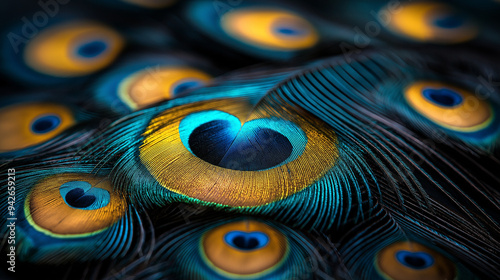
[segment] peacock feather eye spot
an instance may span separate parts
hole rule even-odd
[[[26,64],[30,69],[42,74],[60,78],[64,78],[79,77],[91,74],[108,66],[112,63],[121,51],[125,43],[121,35],[114,30],[106,26],[96,22],[86,21],[71,21],[49,26],[43,30],[26,45],[23,54],[23,58]]]
[[[242,8],[227,12],[221,17],[220,25],[227,35],[241,42],[255,47],[279,51],[293,51],[307,49],[317,44],[319,40],[319,36],[314,26],[305,18],[290,11],[271,8],[260,7],[262,8]]]
[[[266,246],[269,241],[269,237],[265,233],[257,231],[250,232],[236,231],[231,231],[225,235],[224,239],[226,243],[235,248],[241,250],[245,251],[249,251],[262,248]]]
[[[31,129],[34,133],[39,134],[43,134],[54,130],[55,129],[60,125],[61,121],[60,117],[56,115],[44,115],[39,117],[34,120],[31,126]]]
[[[401,250],[396,253],[396,257],[399,262],[404,265],[410,268],[415,269],[425,269],[433,265],[434,261],[434,258],[429,254],[425,252],[410,252],[405,250]]]
[[[144,108],[158,102],[171,99],[191,88],[197,87],[205,84],[212,78],[208,74],[202,71],[188,66],[162,65],[155,64],[150,58],[150,61],[143,64],[138,62],[127,65],[110,74],[110,76],[103,79],[101,93],[104,96],[108,95],[115,96],[129,109],[133,111]]]
[[[453,262],[440,253],[419,243],[406,241],[401,241],[389,245],[379,251],[375,258],[376,269],[384,279],[397,280],[409,280],[426,279],[430,280],[447,279],[455,279],[457,267]]]
[[[83,189],[79,188],[75,188],[68,192],[65,197],[66,202],[71,206],[75,208],[85,208],[91,205],[95,202],[96,198],[95,196],[91,195],[85,195],[85,193]]]
[[[127,210],[127,205],[124,197],[118,192],[114,191],[111,181],[106,177],[96,176],[85,173],[58,173],[41,179],[33,186],[24,203],[24,216],[29,224],[38,232],[47,236],[58,237],[84,237],[104,231],[124,217]]]
[[[189,136],[188,144],[191,151],[194,155],[207,162],[217,166],[234,170],[249,171],[256,171],[272,168],[285,162],[292,154],[294,148],[288,137],[271,128],[255,125],[251,127],[245,124],[240,127],[233,126],[228,120],[214,120],[202,124],[195,128]]]
[[[318,120],[311,117],[300,118],[289,115],[277,115],[264,109],[255,110],[251,103],[244,99],[220,99],[181,105],[165,111],[153,118],[145,130],[143,143],[139,148],[139,157],[152,176],[165,188],[188,197],[212,203],[234,207],[253,207],[276,201],[308,187],[334,165],[338,155],[335,133]],[[317,163],[305,169],[303,165],[311,159]],[[180,171],[186,168],[186,164],[194,168],[187,174]],[[167,166],[172,172],[165,172]]]
[[[494,130],[496,120],[495,113],[495,105],[488,100],[478,98],[474,92],[464,88],[438,81],[415,81],[406,87],[403,92],[408,105],[420,115],[426,119],[436,124],[453,132],[461,133],[462,136],[465,133],[474,139],[488,138],[490,133]]]
[[[437,89],[427,88],[423,90],[423,94],[425,98],[426,98],[430,101],[438,105],[446,107],[453,107],[459,105],[463,102],[463,98],[460,94],[455,91],[445,88]]]
[[[394,33],[415,41],[443,44],[449,44],[462,43],[474,39],[479,32],[478,26],[471,20],[463,16],[452,7],[443,3],[421,2],[407,3],[401,5],[401,10],[391,18],[386,26]],[[390,8],[388,4],[386,12],[390,12]]]
[[[89,210],[93,210],[98,209],[104,207],[108,205],[110,201],[110,196],[109,191],[101,188],[96,187],[92,187],[90,183],[83,181],[72,181],[61,185],[60,188],[60,193],[66,204],[71,207],[76,209]]]
[[[0,133],[2,136],[0,139],[0,152],[8,152],[22,149],[41,144],[54,138],[68,128],[74,125],[76,121],[72,108],[62,104],[39,102],[23,103],[7,106],[0,109]]]
[[[87,42],[78,47],[76,51],[79,56],[87,58],[92,58],[97,57],[102,54],[106,51],[108,47],[107,43],[100,40],[95,40],[93,41]]]
[[[278,268],[287,259],[289,250],[289,245],[287,237],[278,229],[261,222],[250,220],[243,220],[223,224],[213,228],[204,233],[201,239],[201,253],[204,261],[216,271],[224,275],[230,274],[232,278],[237,278],[241,276],[261,276]]]

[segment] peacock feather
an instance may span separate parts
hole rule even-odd
[[[11,12],[1,17],[0,74],[0,165],[6,172],[0,179],[2,250],[5,260],[0,279],[25,279],[35,272],[43,279],[474,279],[496,279],[500,273],[500,175],[500,74],[497,12],[500,4],[490,1],[376,1],[205,1],[125,0],[83,1],[43,0],[36,4],[26,0],[0,9]]]

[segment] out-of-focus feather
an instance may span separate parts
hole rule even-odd
[[[88,110],[81,106],[82,102],[77,98],[67,96],[67,92],[33,92],[31,93],[20,93],[15,97],[9,97],[3,98],[0,108],[0,129],[2,136],[0,143],[0,163],[28,157],[34,158],[43,158],[44,155],[57,152],[67,153],[71,151],[77,151],[82,144],[99,128],[100,121],[104,120],[106,114],[102,115],[92,109]]]
[[[125,115],[133,111],[149,107],[166,100],[174,98],[188,90],[202,86],[209,82],[211,78],[217,75],[218,71],[207,62],[197,57],[183,53],[171,51],[154,54],[137,54],[126,58],[94,82],[89,93],[93,98],[92,104],[96,107],[106,109],[118,115]]]

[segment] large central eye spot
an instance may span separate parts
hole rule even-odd
[[[429,267],[433,265],[434,261],[433,257],[429,254],[425,252],[410,252],[405,250],[401,250],[396,253],[396,257],[399,262],[404,265],[410,268],[415,269],[424,269]]]
[[[180,129],[186,128],[191,131],[184,134],[183,142],[194,155],[207,162],[217,166],[234,170],[251,171],[264,170],[281,165],[294,159],[301,154],[307,140],[302,130],[290,122],[279,119],[259,119],[250,121],[241,126],[239,119],[229,114],[219,111],[208,111],[189,115],[180,123]],[[302,144],[294,148],[292,141]]]
[[[458,93],[447,88],[435,89],[428,88],[423,90],[423,94],[425,98],[434,103],[441,106],[448,107],[453,107],[461,104],[463,100],[463,97]]]
[[[93,210],[98,209],[104,207],[109,204],[110,200],[110,194],[107,190],[96,187],[93,188],[91,184],[87,182],[83,181],[72,181],[64,184],[60,186],[59,190],[62,197],[67,205],[71,207],[76,209],[89,210]]]
[[[76,49],[76,53],[80,56],[87,58],[93,58],[98,56],[104,53],[106,50],[108,46],[106,42],[99,40],[92,40],[94,41],[86,42],[81,45]]]
[[[61,122],[61,120],[59,116],[50,114],[51,115],[44,115],[37,118],[33,121],[31,127],[31,131],[38,134],[43,134],[52,131],[58,127]]]
[[[157,182],[166,189],[182,195],[182,198],[194,198],[205,202],[234,207],[254,207],[281,200],[310,186],[333,167],[338,157],[337,138],[331,127],[309,115],[293,114],[296,110],[283,105],[283,113],[275,112],[266,102],[255,106],[246,99],[228,98],[186,104],[174,107],[159,114],[151,120],[143,134],[144,138],[139,149],[139,155],[141,162]],[[184,172],[188,167],[191,172]]]
[[[231,231],[225,235],[224,239],[226,243],[235,248],[240,250],[247,251],[263,248],[267,245],[269,241],[269,237],[265,233],[257,231],[250,232],[236,231]]]

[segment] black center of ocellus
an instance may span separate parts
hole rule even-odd
[[[234,133],[230,128],[230,122],[223,120],[215,120],[206,123],[194,129],[189,138],[189,146],[194,155],[207,162],[217,166],[234,170],[251,171],[262,170],[274,167],[280,164],[290,157],[293,147],[289,140],[282,134],[274,130],[267,128],[254,129],[253,133],[248,133],[248,136],[238,137]]]

